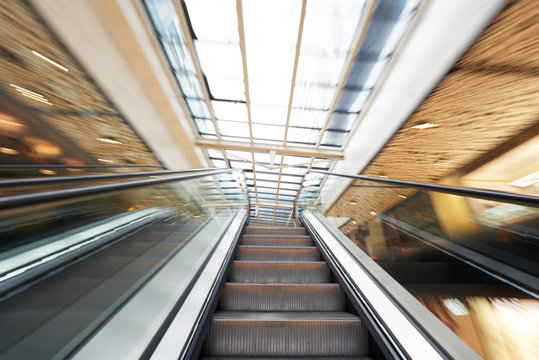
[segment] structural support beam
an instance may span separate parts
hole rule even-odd
[[[270,222],[277,220],[278,221],[283,221],[281,222],[287,221],[288,218],[284,217],[278,217],[280,216],[275,217],[275,220],[272,219],[274,219],[273,217],[269,216],[260,215],[259,218],[262,219],[267,219],[269,223]],[[288,226],[288,223],[287,224]]]
[[[335,93],[325,121],[321,131],[320,131],[316,145],[316,149],[320,147],[323,137],[323,136],[327,129],[330,121],[335,110],[339,99],[344,89],[347,80],[353,67],[357,55],[362,45],[376,8],[379,0],[369,0],[365,6],[365,14],[362,18],[359,25],[353,41],[353,45],[346,61],[343,72],[341,76],[337,90]]]
[[[251,144],[247,142],[207,139],[201,138],[196,140],[197,145],[209,148],[224,150],[231,150],[266,153],[270,150],[275,150],[276,154],[281,155],[287,155],[305,157],[320,158],[334,160],[343,160],[343,150],[325,149],[316,149],[305,147],[269,144],[258,144],[260,143]]]
[[[287,209],[293,209],[294,207],[293,203],[284,203],[272,202],[268,201],[268,202],[261,201],[257,201],[255,202],[251,202],[250,205],[255,206],[271,207]]]

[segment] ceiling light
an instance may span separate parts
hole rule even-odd
[[[398,196],[404,199],[407,199],[407,197],[403,195],[401,195],[399,194]]]
[[[516,180],[508,184],[511,185],[521,187],[526,187],[535,184],[539,182],[539,171],[537,171],[533,173]]]
[[[417,125],[410,127],[413,129],[424,129],[431,128],[439,126],[438,124],[426,123],[422,123],[424,124]]]
[[[388,176],[383,176],[381,175],[378,177],[382,178],[386,178],[387,180]]]
[[[104,142],[112,144],[122,144],[121,142],[113,139],[107,138],[97,138],[98,141]]]
[[[16,155],[20,153],[16,150],[11,148],[4,147],[0,147],[0,153],[6,154],[9,155]]]
[[[378,215],[377,214],[377,212],[375,211],[371,211],[370,214],[374,216]]]
[[[19,91],[23,93],[25,93],[36,96],[37,97],[44,98],[44,96],[40,94],[34,92],[11,83],[10,82],[10,86],[14,87],[15,88]]]
[[[25,94],[21,94],[27,97],[32,98],[32,99],[49,105],[53,105],[48,100],[44,99],[35,98],[31,96]]]
[[[356,220],[352,220],[352,224],[357,224],[357,221]]]
[[[114,163],[114,162],[113,160],[103,159],[96,159],[99,161],[109,163]]]
[[[454,161],[448,160],[438,160],[438,161],[434,163],[434,165],[439,166],[448,166],[454,163],[452,162]]]
[[[35,51],[32,51],[33,54],[52,64],[57,67],[67,72],[69,71],[68,69],[61,65],[48,58],[41,54]]]
[[[45,175],[56,175],[57,173],[55,171],[51,170],[44,169],[40,169],[39,172]]]
[[[444,298],[443,301],[444,305],[453,315],[458,316],[469,315],[469,313],[466,308],[464,304],[456,298]]]
[[[34,92],[16,85],[14,84],[10,84],[10,86],[14,87],[21,95],[25,96],[37,101],[48,104],[49,105],[53,105],[42,95]]]
[[[351,200],[347,202],[349,203],[347,204],[352,205],[357,205],[357,201],[353,200]]]

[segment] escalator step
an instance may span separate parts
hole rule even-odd
[[[282,234],[288,234],[305,235],[308,233],[304,227],[284,227],[262,226],[247,226],[244,230],[243,234],[269,234],[273,235]]]
[[[267,358],[263,358],[257,357],[256,360],[372,360],[372,358],[364,357],[300,357],[282,357],[274,358],[276,357]],[[251,360],[254,358],[248,357],[206,357],[201,360]]]
[[[353,314],[341,312],[231,312],[216,312],[212,320],[205,343],[204,353],[209,356],[230,357],[304,357],[308,356],[317,357],[360,357],[368,354],[368,346],[367,331],[360,318]]]
[[[272,261],[315,261],[320,259],[320,254],[318,250],[315,246],[294,247],[290,246],[285,247],[269,246],[239,246],[236,259],[241,260]]]
[[[231,311],[344,311],[345,305],[345,295],[339,284],[258,284],[226,283],[221,294],[220,305],[220,309]]]
[[[326,263],[321,261],[303,262],[265,262],[243,261],[234,261],[229,274],[229,281],[240,283],[260,283],[264,284],[271,283],[325,283],[330,281],[330,270]]]
[[[243,235],[241,243],[243,245],[270,246],[312,246],[313,242],[310,236],[306,235],[260,235],[253,234],[249,235]]]

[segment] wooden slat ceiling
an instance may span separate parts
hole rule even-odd
[[[537,132],[539,116],[539,65],[539,8],[534,0],[510,1],[469,49],[433,90],[393,137],[364,170],[362,174],[431,183],[435,183],[463,168],[526,130]],[[357,187],[358,183],[353,183],[326,213],[326,216],[342,216],[365,220],[372,217],[371,211],[382,212],[389,209],[413,192],[401,189],[380,189]],[[413,129],[412,127],[425,123],[438,124],[438,126],[426,129]],[[350,200],[359,200],[368,206],[350,206]]]
[[[97,87],[80,66],[61,45],[25,1],[7,0],[0,3],[0,73],[2,80],[0,84],[3,92],[22,104],[28,112],[61,135],[69,139],[79,148],[93,159],[94,163],[100,163],[97,159],[108,160],[102,164],[126,164],[130,163],[154,165],[161,165],[150,150],[128,124],[114,106]],[[29,90],[44,97],[48,102],[36,101],[34,97],[22,96],[20,88]],[[32,52],[37,52],[65,67],[68,71],[62,70]],[[96,139],[112,139],[112,142],[104,142]],[[63,162],[62,158],[57,158],[55,162]],[[20,142],[26,141],[21,137]]]

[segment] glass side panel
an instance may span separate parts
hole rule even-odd
[[[330,189],[331,185],[344,179],[330,175],[321,190],[317,185],[325,175],[313,173],[307,175],[300,197],[299,208],[325,209],[324,215],[354,244],[372,259],[407,290],[441,321],[481,356],[487,359],[499,359],[497,349],[518,349],[518,358],[534,358],[538,350],[535,334],[539,306],[537,282],[539,275],[539,207],[519,205],[515,203],[480,199],[370,181],[354,180],[338,202],[329,207]],[[503,358],[514,358],[503,350]]]
[[[171,261],[189,264],[176,275],[187,280],[194,275],[193,270],[202,263],[218,240],[217,234],[224,231],[238,210],[248,208],[244,179],[240,171],[168,183],[56,203],[1,212],[0,223],[0,348],[0,358],[12,359],[51,358],[66,358],[82,343],[92,337],[96,330],[113,317]],[[138,336],[146,328],[156,326],[159,320],[150,309],[133,315],[132,332],[126,336]],[[65,262],[53,263],[70,252],[77,256]],[[165,293],[155,295],[155,301],[170,302]],[[43,273],[32,273],[40,266],[52,266]],[[160,287],[169,289],[177,284],[161,283]]]
[[[186,98],[192,117],[196,117],[209,118],[209,112],[206,105],[203,101],[195,102],[188,99],[203,99],[201,87],[195,74],[195,68],[193,62],[186,44],[186,36],[191,36],[182,32],[173,2],[169,0],[161,1],[144,0],[143,2],[146,7],[151,21],[158,35],[159,40],[165,52],[167,60],[176,73],[179,87],[182,93]]]
[[[106,174],[102,173],[94,174],[81,172],[78,177],[71,172],[67,171],[65,172],[71,175],[61,177],[66,179],[60,182],[47,183],[43,183],[38,186],[35,184],[25,184],[21,181],[18,181],[7,183],[0,180],[0,196],[17,195],[32,193],[36,193],[57,190],[62,190],[81,187],[120,183],[130,181],[157,178],[162,178],[173,175],[173,174],[161,174],[157,173],[162,169],[155,169],[153,174],[146,171],[141,171],[130,174],[137,175],[123,178],[104,178],[106,179],[94,178],[86,180],[79,177],[81,175],[116,175],[114,174]],[[29,177],[27,180],[43,181],[48,177]],[[52,180],[59,177],[57,176],[49,178]],[[176,176],[182,174],[174,174]]]

